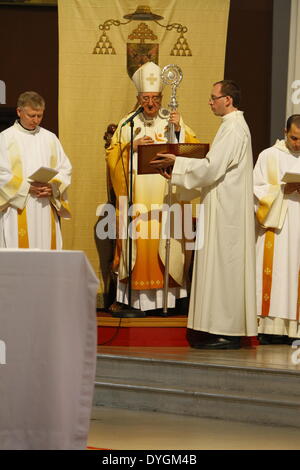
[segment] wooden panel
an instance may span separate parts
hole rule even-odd
[[[57,7],[43,6],[0,5],[1,24],[0,35],[0,79],[6,82],[6,105],[14,108],[19,94],[27,90],[34,90],[41,94],[46,100],[46,112],[43,122],[43,126],[56,133],[58,132],[58,36]]]
[[[271,92],[272,52],[272,26],[273,0],[231,0],[228,30],[225,67],[225,78],[234,80],[240,85],[242,92],[242,109],[251,131],[254,157],[254,162],[262,150],[270,146],[270,126]]]

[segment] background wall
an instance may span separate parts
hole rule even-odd
[[[0,79],[6,82],[6,105],[14,107],[18,94],[25,90],[32,89],[38,91],[46,98],[47,108],[43,125],[58,134],[58,31],[57,6],[44,6],[25,3],[21,5],[0,5],[1,27],[0,32]],[[270,145],[271,106],[272,72],[272,53],[273,1],[265,0],[231,0],[229,20],[225,67],[225,78],[235,79],[240,85],[243,91],[243,108],[252,133],[254,155],[256,159],[259,152]],[[288,0],[281,6],[286,14],[288,7]],[[283,77],[277,67],[276,76]],[[277,8],[276,13],[280,16]]]
[[[46,100],[46,111],[43,126],[56,133],[58,132],[58,28],[57,9],[56,5],[50,6],[13,5],[8,6],[0,3],[0,16],[1,20],[0,35],[0,79],[6,82],[6,106],[15,107],[18,95],[24,91],[31,90],[39,92]],[[0,105],[3,114],[4,105]]]
[[[244,112],[252,135],[253,154],[255,162],[260,151],[270,145],[270,125],[272,62],[272,40],[273,6],[273,0],[231,0],[231,5],[229,18],[224,78],[237,80],[242,90],[242,103],[241,108]]]

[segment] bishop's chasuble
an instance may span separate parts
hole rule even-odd
[[[140,236],[133,241],[132,272],[132,306],[144,310],[161,308],[163,304],[164,270],[165,256],[165,240],[161,240],[161,209],[163,204],[167,202],[167,182],[160,174],[137,175],[137,153],[133,154],[133,204],[137,210],[135,214],[139,219],[137,230]],[[107,162],[109,170],[109,174],[117,200],[117,222],[119,237],[117,241],[113,268],[118,274],[117,301],[128,304],[127,280],[128,276],[128,259],[126,255],[127,237],[120,238],[120,226],[127,226],[127,215],[126,210],[120,210],[120,196],[127,196],[129,183],[128,172],[130,156],[130,124],[125,125],[122,129],[122,124],[128,117],[127,115],[119,124],[110,146],[107,150]],[[169,273],[168,308],[175,307],[175,298],[187,296],[185,269],[186,254],[184,239],[172,239],[171,242]],[[138,115],[134,120],[134,140],[146,135],[151,137],[155,143],[168,143],[168,119],[158,116],[148,122],[142,115]],[[192,131],[181,121],[180,142],[199,142]],[[171,204],[179,203],[174,192]]]

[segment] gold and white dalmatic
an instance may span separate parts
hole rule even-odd
[[[204,159],[192,159],[177,157],[173,170],[172,182],[178,186],[183,199],[192,198],[200,194],[204,210],[203,220],[199,219],[198,224],[204,224],[204,243],[202,249],[195,251],[191,293],[188,321],[188,328],[219,335],[242,336],[257,336],[257,324],[255,294],[255,242],[253,192],[253,165],[250,133],[241,111],[234,111],[222,117],[222,123],[214,139],[210,150]]]
[[[14,125],[4,131],[0,135],[0,247],[5,248],[58,249],[62,249],[62,239],[58,215],[64,218],[70,218],[70,213],[66,196],[66,190],[70,183],[72,167],[57,137],[51,132],[43,128],[39,127],[32,131],[26,130],[16,121]],[[49,167],[57,170],[58,174],[49,182],[52,184],[53,194],[52,198],[37,198],[29,194],[30,183],[28,181],[28,177],[42,166]]]
[[[256,248],[257,254],[257,310],[259,318],[259,332],[267,334],[287,335],[293,337],[300,337],[299,318],[299,303],[300,299],[299,291],[300,243],[300,195],[296,192],[289,194],[284,194],[284,184],[281,180],[285,172],[300,172],[300,157],[291,153],[287,147],[284,140],[278,140],[275,145],[261,152],[256,163],[254,171],[254,191],[256,198],[257,238]]]

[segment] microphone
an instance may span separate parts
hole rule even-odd
[[[125,126],[125,125],[131,121],[139,114],[144,111],[144,109],[141,105],[127,120],[125,120],[121,127],[121,128]]]

